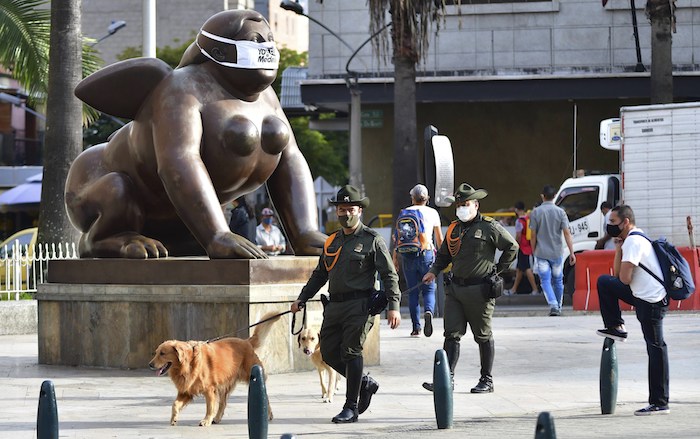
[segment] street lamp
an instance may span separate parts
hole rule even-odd
[[[32,114],[38,118],[42,120],[46,120],[46,117],[42,114],[41,114],[26,106],[25,102],[19,97],[2,92],[0,92],[0,101],[3,102],[9,103],[26,111]]]
[[[345,40],[323,23],[304,13],[304,7],[296,1],[288,0],[282,0],[280,7],[299,15],[306,17],[311,21],[317,24],[327,31],[353,52],[348,59],[345,67],[346,73],[346,84],[350,92],[350,136],[349,159],[350,184],[358,188],[364,196],[364,186],[362,174],[362,152],[361,129],[361,92],[358,85],[358,79],[359,73],[350,69],[350,64],[354,58],[365,45],[391,25],[391,22],[385,25],[368,38],[354,50]]]
[[[107,34],[106,34],[95,41],[91,46],[94,46],[105,39],[113,35],[118,31],[126,26],[126,21],[122,20],[112,20],[111,24],[107,28]]]

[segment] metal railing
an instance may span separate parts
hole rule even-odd
[[[37,286],[45,281],[48,268],[49,260],[66,259],[78,259],[78,254],[75,243],[43,244],[38,244],[33,247],[26,245],[20,245],[17,240],[11,247],[6,246],[3,250],[0,260],[0,299],[19,300],[24,293],[37,293]]]

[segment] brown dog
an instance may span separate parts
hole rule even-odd
[[[322,355],[320,350],[319,335],[316,330],[309,328],[305,328],[298,336],[298,342],[299,346],[302,350],[311,360],[318,372],[322,391],[323,402],[332,402],[340,377],[333,368],[323,361]]]
[[[178,394],[172,406],[170,425],[176,425],[180,410],[196,396],[204,395],[206,402],[206,416],[200,421],[199,426],[207,426],[221,421],[227,404],[228,396],[239,382],[247,384],[250,379],[251,369],[256,364],[263,366],[255,350],[263,344],[272,324],[281,317],[273,318],[277,313],[273,312],[265,315],[261,320],[272,319],[256,326],[252,336],[245,340],[231,337],[212,342],[168,340],[159,345],[149,366],[152,370],[156,370],[159,377],[168,374],[177,388]],[[272,420],[273,416],[268,400],[268,418]]]

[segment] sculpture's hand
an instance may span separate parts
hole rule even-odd
[[[243,237],[230,232],[216,233],[206,248],[206,252],[211,259],[267,259],[268,257],[263,251],[254,244]]]
[[[321,254],[325,240],[329,237],[317,230],[313,230],[301,234],[296,241],[294,247],[294,253],[298,256],[316,256]]]

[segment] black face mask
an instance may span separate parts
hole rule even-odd
[[[622,232],[622,228],[621,230],[620,225],[616,225],[608,224],[606,226],[606,231],[609,236],[614,237],[618,237]]]

